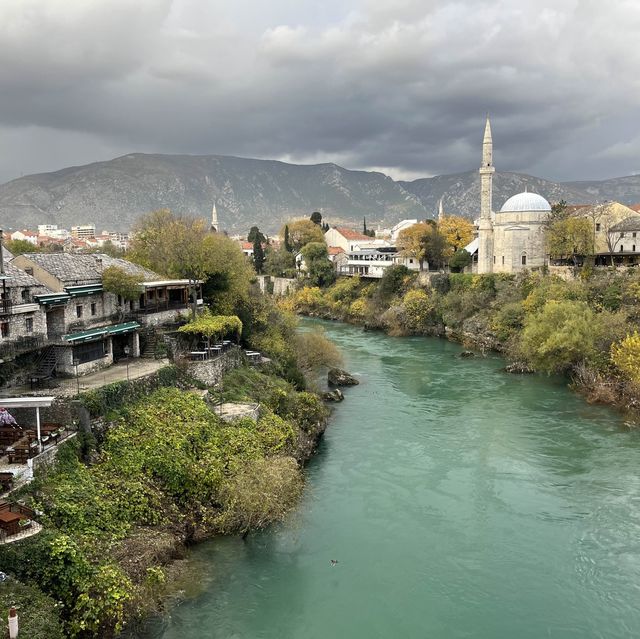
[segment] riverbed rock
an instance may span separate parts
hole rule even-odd
[[[330,385],[335,386],[347,386],[358,385],[359,381],[349,373],[341,369],[335,368],[331,368],[328,372],[327,380]]]
[[[516,374],[533,374],[534,370],[522,362],[512,362],[506,366],[504,370],[509,373]]]
[[[471,358],[475,357],[475,353],[471,351],[467,350],[463,351],[459,354],[460,359],[461,358]]]
[[[341,390],[337,388],[333,390],[323,393],[322,397],[325,401],[334,402],[340,402],[344,400],[344,396]]]

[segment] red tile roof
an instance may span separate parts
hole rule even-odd
[[[343,248],[341,247],[328,247],[328,254],[331,255],[336,255],[345,252]]]
[[[640,203],[638,203],[636,204],[631,205],[628,207],[635,211],[640,212]]]
[[[344,227],[336,227],[336,229],[345,239],[350,240],[354,240],[361,241],[359,240],[371,241],[372,238],[352,229]]]

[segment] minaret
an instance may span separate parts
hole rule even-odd
[[[210,231],[216,234],[219,230],[219,226],[216,205],[214,200],[214,203],[212,209],[211,224]]]
[[[444,216],[443,201],[443,197],[441,197],[439,201],[438,210],[438,221],[440,222],[443,220]]]
[[[480,220],[479,221],[478,273],[489,273],[493,271],[494,254],[493,247],[492,198],[492,178],[495,171],[492,159],[492,137],[489,117],[487,116],[483,142],[482,164],[479,170],[481,183]]]

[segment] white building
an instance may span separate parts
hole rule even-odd
[[[94,224],[86,224],[84,225],[72,226],[71,231],[71,236],[75,238],[82,239],[93,238],[96,234],[96,228]]]
[[[406,219],[399,222],[391,228],[390,233],[390,237],[392,242],[396,242],[400,233],[404,230],[409,228],[418,223],[418,219]]]
[[[38,244],[38,233],[32,231],[26,230],[12,232],[10,236],[11,240],[19,240],[28,242],[34,245],[34,246]]]
[[[401,255],[395,246],[381,246],[370,248],[365,248],[347,252],[337,263],[337,271],[339,275],[354,276],[378,279],[382,278],[387,268],[394,265],[403,265],[412,270],[419,271],[419,264],[417,259]]]

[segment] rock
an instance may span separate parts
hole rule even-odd
[[[344,394],[337,388],[332,391],[325,392],[322,396],[325,401],[336,402],[340,402],[344,400]]]
[[[333,368],[328,371],[328,383],[333,386],[347,386],[358,385],[359,381],[354,377],[347,372],[341,369]]]
[[[516,374],[531,374],[535,372],[523,362],[514,362],[507,365],[504,370],[509,373]]]
[[[459,354],[460,359],[461,358],[471,358],[475,357],[475,353],[471,351],[467,350],[463,351]]]

